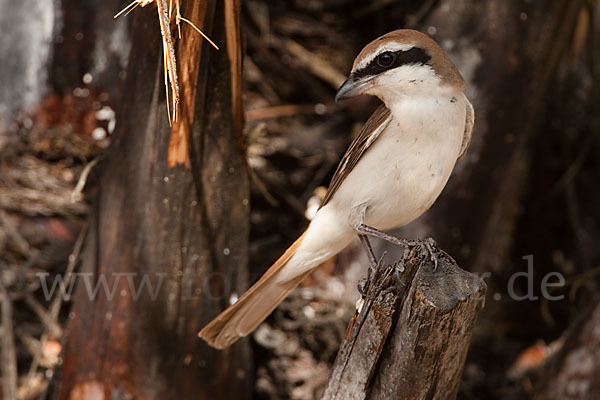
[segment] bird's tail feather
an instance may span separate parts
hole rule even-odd
[[[278,279],[281,272],[285,267],[293,267],[290,262],[294,263],[292,258],[298,249],[305,235],[303,233],[249,290],[241,296],[236,302],[221,313],[200,331],[198,335],[213,347],[220,349],[230,346],[241,337],[245,336],[252,332],[313,269],[301,270],[300,274],[290,279]]]

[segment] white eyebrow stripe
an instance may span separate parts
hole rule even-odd
[[[396,51],[407,51],[415,47],[415,44],[411,44],[394,42],[390,42],[382,45],[375,50],[370,57],[367,57],[360,61],[353,70],[352,73],[365,67],[374,59],[380,54],[387,51],[395,52]]]

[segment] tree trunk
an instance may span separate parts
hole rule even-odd
[[[194,95],[182,114],[182,122],[191,126],[190,145],[191,168],[179,165],[170,169],[167,164],[170,132],[165,100],[160,32],[154,8],[148,7],[133,13],[132,51],[122,102],[117,114],[117,128],[103,166],[101,180],[83,260],[82,273],[76,277],[78,284],[68,333],[58,397],[62,399],[170,399],[183,398],[206,399],[244,399],[250,396],[250,355],[247,341],[241,341],[227,351],[216,351],[197,338],[199,329],[229,303],[231,295],[243,291],[247,279],[246,264],[248,225],[248,186],[241,138],[239,102],[240,69],[239,4],[235,2],[206,1],[202,2],[184,2],[183,14],[219,44],[227,44],[218,53],[186,27],[183,32],[188,53],[179,47],[180,57],[196,57],[196,64],[181,69],[180,79]],[[101,289],[104,279],[108,290]],[[94,296],[93,287],[101,287]]]
[[[346,341],[341,346],[323,399],[390,399],[394,398],[413,399],[451,399],[456,397],[475,319],[484,304],[486,286],[482,279],[459,268],[447,254],[439,252],[440,261],[438,269],[435,273],[422,257],[404,258],[399,265],[405,265],[402,274],[397,274],[398,266],[378,266],[371,274],[367,295],[358,315],[353,318]]]

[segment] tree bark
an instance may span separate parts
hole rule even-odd
[[[378,266],[371,274],[367,295],[359,312],[352,320],[346,340],[341,346],[323,399],[390,399],[395,398],[418,399],[453,399],[456,395],[475,320],[484,303],[486,286],[482,279],[459,268],[446,253],[439,252],[440,261],[437,271],[432,272],[432,265],[422,257],[404,258],[399,265],[404,265],[404,271],[398,275],[398,266]]]
[[[224,23],[227,6],[239,15],[239,2],[206,1],[190,3],[182,12],[217,43],[227,43],[227,51],[215,51],[202,40],[184,31],[198,62],[189,69],[184,69],[181,81],[195,85],[189,150],[191,168],[181,165],[171,168],[167,165],[170,132],[165,100],[160,30],[156,18],[156,10],[149,7],[133,13],[132,49],[122,103],[117,112],[117,128],[103,166],[99,192],[83,259],[82,271],[90,275],[79,277],[68,333],[58,397],[62,399],[170,399],[183,398],[206,399],[244,399],[250,396],[250,355],[247,341],[241,341],[227,351],[216,351],[197,338],[198,330],[230,302],[231,295],[242,291],[247,281],[248,189],[238,110],[233,95],[240,92],[239,83],[240,63],[231,56],[241,54],[239,34],[231,36],[231,22],[239,24],[239,19],[230,18]],[[95,296],[91,290],[98,285],[100,289]],[[108,292],[101,288],[104,278]]]

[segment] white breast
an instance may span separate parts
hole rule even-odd
[[[358,207],[366,207],[364,224],[383,230],[391,229],[405,225],[417,218],[430,207],[442,191],[448,180],[459,154],[465,127],[466,106],[464,94],[445,95],[414,98],[400,103],[392,110],[392,119],[385,130],[376,141],[366,152],[331,200],[331,205],[339,211],[350,212]]]

